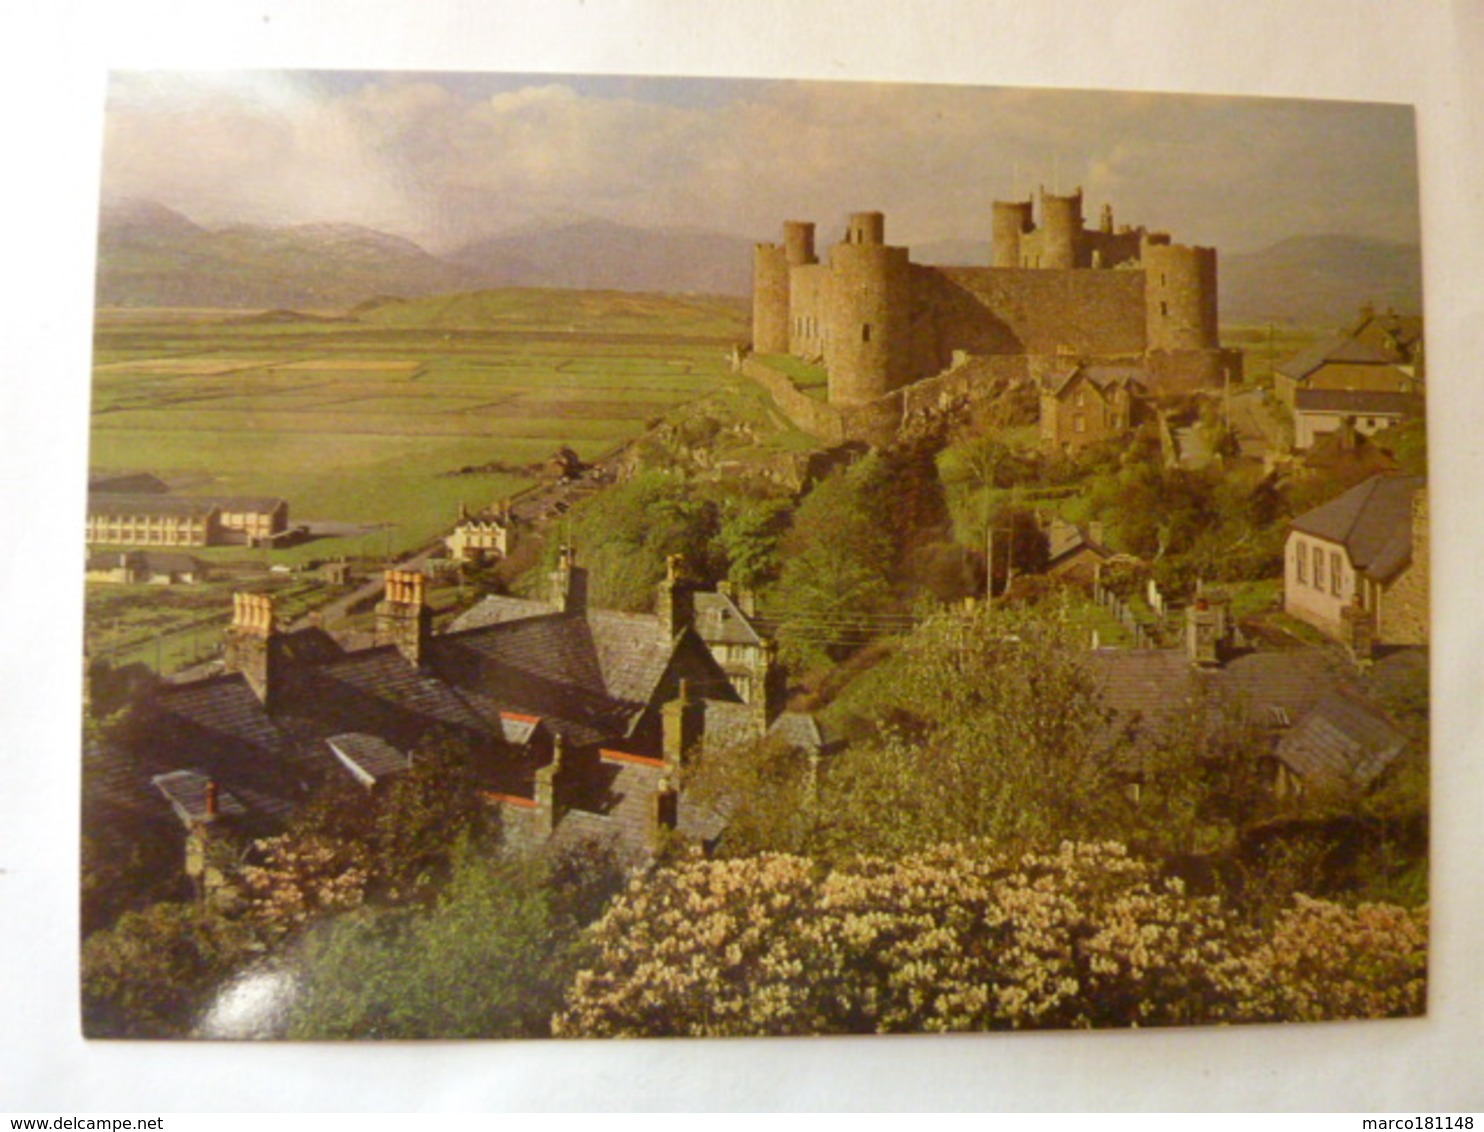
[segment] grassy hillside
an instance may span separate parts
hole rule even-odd
[[[745,333],[745,306],[736,302],[608,293],[514,290],[381,302],[350,321],[251,320],[229,311],[217,316],[100,312],[96,327],[90,464],[96,470],[148,469],[198,492],[278,495],[290,500],[292,523],[316,520],[365,525],[376,533],[321,540],[271,556],[281,561],[412,548],[449,527],[459,504],[485,505],[531,482],[515,469],[543,460],[564,444],[590,460],[641,434],[656,418],[731,385],[726,348]],[[502,464],[506,472],[452,475],[464,467]]]

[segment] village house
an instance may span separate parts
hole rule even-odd
[[[476,564],[503,558],[508,555],[511,530],[508,502],[500,516],[486,515],[471,515],[466,507],[460,506],[459,520],[445,542],[449,554],[455,561]]]
[[[1129,433],[1143,419],[1148,391],[1147,375],[1140,367],[1130,366],[1073,364],[1056,369],[1043,380],[1040,395],[1040,436],[1043,446],[1057,451],[1073,451]]]
[[[85,573],[85,581],[119,584],[194,584],[205,580],[207,572],[204,563],[190,555],[174,552],[135,551],[101,551],[88,556]]]
[[[499,813],[506,843],[520,848],[598,840],[612,844],[625,860],[643,861],[668,827],[688,828],[688,810],[676,791],[677,771],[717,721],[759,738],[772,726],[798,730],[799,720],[772,711],[765,672],[745,700],[699,634],[697,590],[673,569],[659,588],[659,612],[640,616],[589,607],[586,573],[566,551],[552,577],[551,601],[487,598],[443,633],[433,634],[423,574],[391,570],[376,615],[376,644],[348,650],[320,629],[282,630],[267,595],[236,594],[221,675],[160,685],[141,700],[127,736],[89,752],[94,772],[84,776],[106,795],[89,803],[159,818],[168,811],[187,827],[189,845],[227,830],[254,838],[279,829],[296,808],[330,777],[347,775],[368,790],[415,764],[419,748],[439,735],[457,738],[469,754],[484,803]],[[729,597],[698,606],[736,610]]]
[[[1401,648],[1362,669],[1335,650],[1310,647],[1277,650],[1236,647],[1233,624],[1222,599],[1200,597],[1187,608],[1184,647],[1155,649],[1100,649],[1092,652],[1092,669],[1111,716],[1109,727],[1134,739],[1134,752],[1125,770],[1132,794],[1137,797],[1147,760],[1157,760],[1160,745],[1171,731],[1188,726],[1199,712],[1212,722],[1222,719],[1244,726],[1267,741],[1259,756],[1276,796],[1288,799],[1335,793],[1353,794],[1371,787],[1410,746],[1407,737],[1378,703],[1397,688],[1426,679],[1427,660],[1424,648]]]
[[[1294,393],[1294,448],[1301,452],[1311,449],[1319,437],[1349,428],[1359,435],[1369,437],[1411,420],[1420,419],[1423,414],[1423,399],[1416,394],[1399,392],[1313,388],[1301,388]]]
[[[1311,624],[1350,649],[1357,657],[1368,658],[1375,644],[1422,644],[1428,641],[1428,513],[1425,483],[1421,477],[1378,474],[1292,521],[1285,549],[1284,611]]]
[[[1424,387],[1423,345],[1421,319],[1392,314],[1378,315],[1368,307],[1354,326],[1278,364],[1274,373],[1274,391],[1279,401],[1294,412],[1298,393],[1304,390],[1319,390],[1422,395]]]
[[[1047,562],[1044,572],[1048,577],[1090,588],[1097,580],[1103,567],[1116,559],[1134,562],[1131,557],[1118,554],[1105,545],[1102,522],[1076,524],[1053,515],[1046,526]]]

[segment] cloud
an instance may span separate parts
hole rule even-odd
[[[1417,213],[1411,116],[1399,107],[1063,91],[793,82],[712,84],[697,80],[489,79],[429,76],[339,76],[331,84],[303,74],[116,75],[110,91],[104,189],[158,200],[203,222],[343,220],[379,227],[438,247],[552,216],[590,216],[643,225],[682,224],[756,236],[774,233],[783,218],[815,219],[830,239],[846,211],[886,210],[889,239],[908,241],[987,234],[991,200],[1024,195],[1037,186],[1085,187],[1089,214],[1111,201],[1120,220],[1173,230],[1177,238],[1243,250],[1302,232],[1336,231],[1416,239]]]

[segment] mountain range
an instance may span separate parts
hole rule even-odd
[[[502,287],[537,287],[746,296],[751,290],[752,240],[696,229],[641,229],[601,220],[571,221],[482,238],[439,256],[408,240],[353,224],[247,225],[207,228],[154,201],[109,201],[101,211],[96,295],[99,306],[166,306],[346,310],[369,299],[390,296],[412,297]],[[1223,322],[1304,324],[1335,325],[1348,321],[1363,303],[1420,311],[1421,281],[1417,247],[1352,237],[1325,235],[1290,238],[1256,253],[1224,255],[1219,263]],[[988,264],[988,242],[951,239],[913,248],[915,262],[955,265]]]

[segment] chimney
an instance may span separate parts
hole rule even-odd
[[[1201,595],[1186,609],[1186,638],[1187,656],[1191,663],[1205,667],[1217,666],[1222,663],[1227,644],[1227,627],[1226,607],[1224,602]]]
[[[563,546],[560,551],[557,569],[552,574],[552,603],[558,612],[573,614],[585,614],[587,599],[587,571],[576,565],[575,550],[569,546]]]
[[[679,767],[687,754],[698,745],[703,735],[704,723],[704,703],[692,699],[688,681],[681,678],[676,698],[664,704],[662,710],[662,758],[669,767]]]
[[[265,707],[270,705],[277,691],[282,663],[281,644],[274,621],[272,598],[265,594],[233,592],[233,620],[226,629],[224,645],[224,664],[227,671],[242,674]]]
[[[390,570],[385,572],[385,597],[375,608],[375,639],[377,645],[393,644],[412,665],[421,665],[431,632],[431,612],[425,601],[426,576],[416,571]]]
[[[205,789],[205,812],[206,820],[215,821],[219,815],[219,788],[215,780],[208,780]]]
[[[1366,668],[1373,659],[1376,634],[1376,621],[1373,610],[1365,609],[1357,577],[1357,589],[1352,603],[1341,610],[1341,639],[1352,661],[1360,668]]]
[[[557,799],[557,776],[561,774],[564,754],[564,741],[560,735],[554,735],[553,740],[553,753],[551,762],[535,771],[535,784],[534,791],[541,831],[549,836],[554,830],[558,820]]]
[[[648,837],[650,848],[658,851],[666,834],[675,829],[678,823],[678,792],[668,774],[659,781],[652,801]]]
[[[667,576],[658,586],[657,613],[659,617],[662,639],[668,642],[693,623],[695,613],[694,584],[682,577],[682,556],[672,555],[667,558]]]

